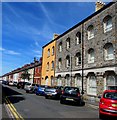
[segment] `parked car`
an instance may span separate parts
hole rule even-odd
[[[2,80],[2,84],[7,85],[9,85],[9,81],[8,80],[6,81],[7,80]]]
[[[17,81],[13,81],[13,86],[17,86],[18,82]]]
[[[35,93],[36,90],[38,86],[38,84],[30,83],[26,83],[24,87],[24,89],[26,92],[27,93],[31,92],[29,93]]]
[[[113,117],[117,118],[117,90],[105,90],[100,100],[99,105],[99,118],[101,119],[105,117],[110,117],[108,116]]]
[[[36,95],[40,95],[44,96],[45,95],[45,91],[44,91],[46,86],[45,85],[41,85],[40,87],[39,85],[36,91]]]
[[[17,87],[19,90],[20,88],[24,89],[25,84],[29,82],[18,82]]]
[[[12,86],[13,86],[13,81],[9,81],[9,85]]]
[[[60,103],[62,104],[66,102],[71,102],[76,103],[80,105],[85,105],[85,101],[84,103],[82,96],[81,97],[79,88],[75,87],[71,87],[67,86],[63,89],[62,94],[60,97]]]
[[[45,98],[47,99],[48,98],[52,98],[59,99],[61,94],[62,94],[62,91],[63,87],[61,86],[55,86],[53,87],[49,87],[45,88]]]

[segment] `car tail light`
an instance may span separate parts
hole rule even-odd
[[[77,94],[79,98],[80,94],[80,93]]]
[[[59,92],[57,89],[56,92]]]
[[[106,103],[102,100],[100,100],[101,105],[102,104],[104,104]]]
[[[62,91],[62,94],[64,94],[64,91]]]

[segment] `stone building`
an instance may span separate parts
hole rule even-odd
[[[97,100],[97,96],[101,95],[104,90],[109,88],[109,86],[112,86],[117,85],[117,33],[117,2],[113,3],[112,2],[108,4],[99,9],[96,8],[96,12],[91,15],[82,21],[65,32],[59,36],[56,40],[56,68],[55,73],[56,81],[56,85],[71,86],[77,86],[82,90],[80,91],[84,91],[86,99],[92,99]]]

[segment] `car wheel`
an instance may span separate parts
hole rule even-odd
[[[28,93],[30,92],[26,90],[26,93]]]
[[[64,100],[60,99],[60,103],[63,104],[64,104]]]
[[[99,114],[99,119],[103,119],[104,118],[102,114],[100,112]]]
[[[85,106],[85,102],[84,101],[80,101],[79,104],[81,106]]]
[[[45,96],[46,99],[48,99],[48,96]]]

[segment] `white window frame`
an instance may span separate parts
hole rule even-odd
[[[88,63],[94,63],[95,56],[94,55],[94,50],[92,48],[90,51],[89,49],[88,58]],[[93,56],[92,57],[92,55],[93,55]]]
[[[69,57],[67,58],[66,59],[66,67],[70,67],[70,57]]]
[[[109,44],[107,44],[104,49],[105,56],[105,60],[113,60],[114,58],[114,49],[112,44],[107,45]],[[110,53],[111,50],[112,53]]]
[[[108,31],[112,30],[112,19],[113,18],[109,17],[108,18],[104,20],[103,25],[104,23],[104,33],[108,32]]]
[[[82,54],[78,53],[76,55],[76,66],[81,65],[81,55]]]
[[[54,45],[52,48],[52,54],[53,56],[55,51],[54,50]]]
[[[75,78],[75,87],[79,87],[80,90],[82,90],[82,80],[80,75],[76,75]]]
[[[66,41],[66,48],[69,49],[70,47],[70,39],[69,37]]]
[[[60,59],[58,62],[58,68],[61,69],[62,61]]]
[[[54,61],[52,61],[52,69],[54,69]]]
[[[94,75],[90,75],[89,77],[88,75],[87,86],[87,94],[96,96],[97,94],[97,88],[96,77]]]
[[[48,49],[48,57],[50,57],[50,49]]]
[[[88,40],[94,38],[94,27],[92,25],[88,27]]]
[[[76,43],[77,45],[81,43],[81,33],[79,31],[76,35]]]

